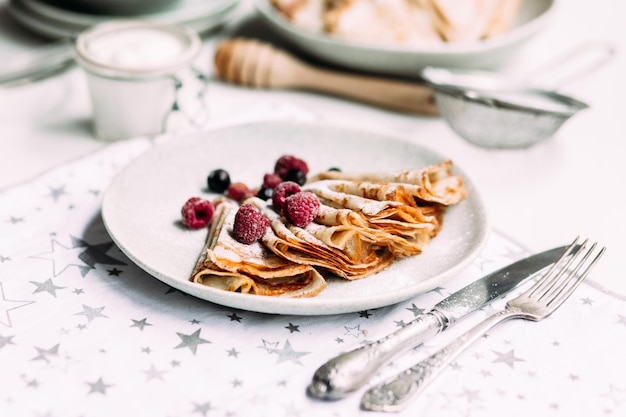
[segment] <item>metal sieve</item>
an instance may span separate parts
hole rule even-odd
[[[561,79],[560,86],[597,68],[613,55],[614,49],[611,45],[601,44],[588,44],[556,60],[555,64],[544,67],[521,80],[515,80],[504,75],[491,72],[428,67],[423,70],[421,75],[425,82],[434,89],[436,105],[441,116],[458,135],[470,142],[481,147],[503,149],[526,148],[552,137],[565,122],[579,111],[588,108],[587,104],[572,97],[560,93],[555,90],[530,86],[530,82],[541,74],[542,78],[566,67],[572,67],[571,62],[574,58],[580,59],[585,51],[587,61],[585,66],[574,74]],[[593,52],[593,61],[588,60]]]

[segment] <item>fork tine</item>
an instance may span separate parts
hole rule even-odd
[[[539,291],[543,292],[548,291],[544,288],[547,286],[553,286],[566,268],[571,264],[573,257],[569,257],[575,249],[578,254],[587,241],[582,243],[584,244],[578,245],[579,236],[571,243],[568,247],[563,255],[550,267],[548,271],[527,290],[526,294],[532,297]],[[566,261],[565,267],[561,265]],[[568,256],[570,259],[566,262]],[[557,273],[556,277],[553,276]]]
[[[598,245],[594,242],[590,249],[589,249],[575,267],[568,278],[561,284],[557,290],[550,294],[552,298],[548,301],[547,305],[551,308],[556,307],[563,303],[584,280],[603,254],[606,248],[602,247],[592,260],[588,263],[582,273],[578,274],[578,273]],[[577,254],[572,257],[575,258]]]
[[[567,249],[560,259],[552,265],[552,266],[526,293],[528,297],[533,297],[540,301],[545,302],[546,306],[555,309],[566,300],[587,276],[590,271],[595,265],[604,252],[606,248],[601,248],[594,258],[586,267],[582,274],[578,274],[596,248],[597,243],[593,243],[589,249],[587,249],[589,239],[585,239],[581,244],[578,244],[579,237],[577,237]],[[571,267],[575,260],[578,263],[572,268]],[[563,279],[564,273],[568,275]],[[582,254],[582,259],[577,260]]]

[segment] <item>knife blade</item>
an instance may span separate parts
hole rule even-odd
[[[381,339],[335,357],[328,361],[316,370],[307,391],[310,396],[324,400],[338,400],[362,387],[378,369],[398,354],[418,345],[451,326],[460,319],[506,294],[540,270],[555,262],[565,253],[567,246],[561,246],[528,257],[513,263],[487,275],[468,285],[439,302],[429,312],[419,315],[407,325]]]

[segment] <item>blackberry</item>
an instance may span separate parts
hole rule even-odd
[[[208,190],[218,193],[222,193],[226,191],[231,183],[231,180],[228,172],[223,169],[215,169],[208,174],[207,180]]]
[[[274,190],[273,188],[268,187],[264,185],[258,191],[256,196],[261,199],[266,201],[272,198]]]
[[[286,174],[284,178],[285,181],[291,181],[296,183],[300,185],[301,186],[305,184],[307,179],[307,175],[306,174],[303,170],[299,169],[290,169]]]

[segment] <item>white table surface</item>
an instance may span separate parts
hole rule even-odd
[[[570,0],[561,2],[555,20],[522,50],[504,71],[519,72],[533,68],[579,43],[589,40],[609,40],[617,45],[618,53],[612,62],[587,79],[571,86],[571,92],[592,107],[573,118],[551,140],[527,150],[497,151],[478,148],[457,137],[442,120],[403,115],[335,98],[302,92],[254,90],[227,85],[213,79],[209,88],[209,105],[214,119],[230,117],[245,109],[269,102],[287,103],[308,112],[317,120],[393,133],[430,147],[450,157],[468,173],[477,184],[487,205],[492,226],[533,251],[567,243],[578,234],[597,240],[608,247],[606,255],[594,273],[594,280],[615,292],[626,295],[626,282],[623,271],[626,200],[623,196],[623,181],[626,175],[623,152],[626,135],[623,106],[626,84],[622,78],[626,68],[626,4],[620,0]],[[63,74],[28,86],[0,90],[0,189],[26,182],[49,169],[107,146],[93,137],[90,130],[90,103],[83,74],[76,68]],[[12,21],[6,10],[5,1],[0,1],[0,56],[9,58],[45,42]],[[238,30],[236,26],[205,39],[206,68],[210,71],[212,53],[217,41]]]

